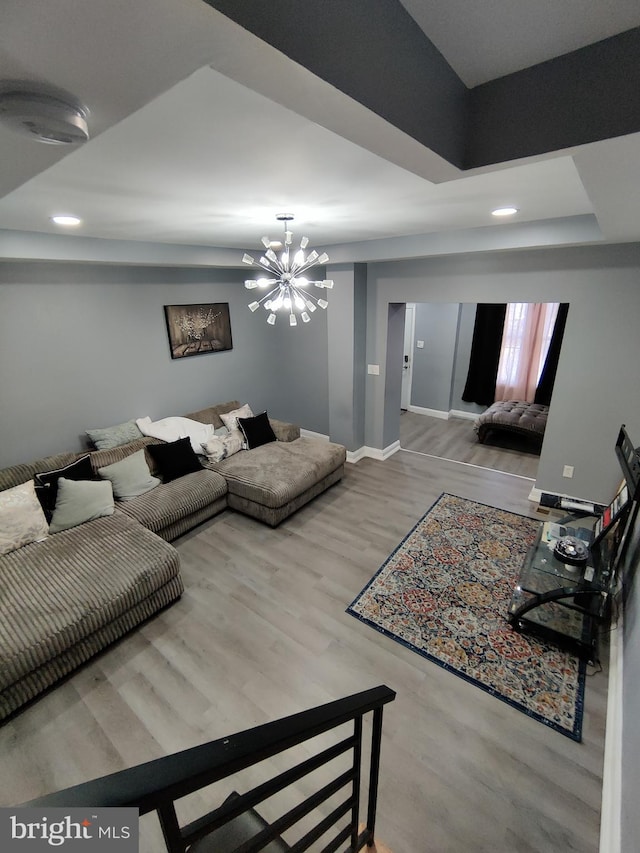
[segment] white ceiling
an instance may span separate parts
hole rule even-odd
[[[35,79],[69,90],[90,108],[91,142],[73,149],[43,145],[0,126],[0,230],[61,233],[48,219],[55,212],[75,213],[84,219],[77,236],[190,245],[251,248],[264,233],[275,236],[282,230],[274,215],[284,211],[295,213],[294,235],[307,231],[314,246],[496,226],[490,209],[510,203],[521,209],[515,221],[528,222],[595,214],[605,240],[640,240],[640,202],[628,178],[640,166],[640,134],[465,175],[197,0],[138,0],[134,3],[97,0],[4,0],[0,33],[0,79]],[[485,0],[472,4],[474,12],[483,8],[494,25],[477,27],[464,0],[402,0],[454,68],[468,82],[512,71],[517,58],[528,64],[640,23],[639,4],[541,0],[537,3]],[[550,17],[555,6],[588,12],[606,4],[608,15],[589,15],[589,27],[564,14]]]

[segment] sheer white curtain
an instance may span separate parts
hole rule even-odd
[[[537,385],[544,365],[558,310],[558,303],[510,303],[507,307],[496,387],[496,401],[513,400],[533,401]]]

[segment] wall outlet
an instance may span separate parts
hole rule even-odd
[[[424,340],[418,340],[416,343],[416,347],[421,349],[424,348]]]
[[[375,364],[368,364],[368,374],[373,375],[379,375],[380,371],[380,369],[379,365]]]
[[[565,465],[563,468],[563,477],[568,478],[572,478],[574,474],[574,466],[569,465]]]

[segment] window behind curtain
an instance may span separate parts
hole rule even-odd
[[[558,310],[558,303],[508,303],[504,325],[496,388],[496,400],[516,400],[533,401],[540,376],[542,372],[551,339]]]

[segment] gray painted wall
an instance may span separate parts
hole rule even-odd
[[[613,448],[620,423],[625,423],[640,436],[640,399],[638,377],[640,361],[640,338],[636,332],[640,315],[640,244],[556,249],[428,259],[369,265],[369,324],[368,357],[386,364],[387,306],[398,301],[451,303],[452,298],[461,302],[542,301],[565,301],[571,303],[548,425],[540,461],[536,485],[543,490],[604,502],[611,500],[619,475]],[[382,448],[399,437],[388,432],[389,424],[379,412],[392,393],[384,386],[400,381],[391,370],[383,382],[367,384],[367,444]],[[564,464],[573,465],[576,473],[571,481],[561,476]]]
[[[411,405],[447,413],[450,407],[454,374],[458,319],[460,307],[458,303],[417,303],[415,311],[415,328],[411,393]],[[420,340],[424,342],[424,348],[418,348],[416,343]]]
[[[0,466],[5,466],[62,450],[83,448],[85,428],[106,426],[147,414],[153,418],[183,413],[231,398],[249,402],[255,410],[267,409],[276,417],[303,423],[309,430],[326,431],[326,321],[318,310],[308,328],[269,327],[262,316],[248,311],[242,271],[165,269],[100,265],[3,262],[0,266]],[[170,359],[163,305],[218,301],[229,302],[233,342],[233,350],[177,360]],[[320,358],[308,342],[319,339]],[[317,389],[316,395],[309,394],[309,386]]]

